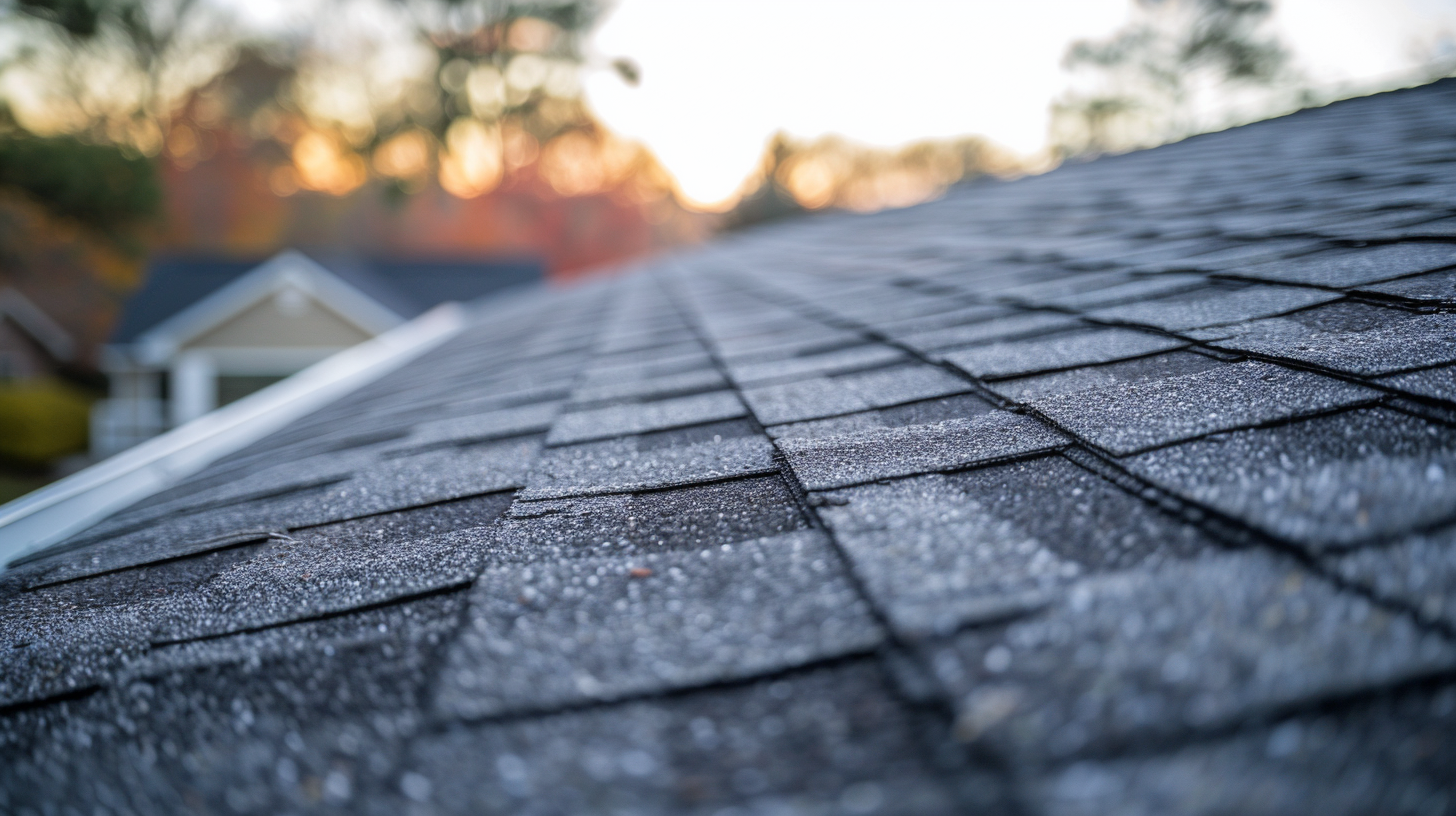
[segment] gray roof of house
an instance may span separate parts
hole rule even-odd
[[[402,318],[412,318],[445,301],[468,302],[505,289],[540,282],[543,277],[543,263],[529,259],[487,260],[460,258],[400,258],[366,257],[335,253],[312,253],[310,257],[339,278]],[[120,344],[130,343],[150,329],[257,268],[268,259],[244,259],[210,256],[164,255],[151,260],[143,287],[129,298],[109,341]]]
[[[541,293],[479,313],[474,325],[423,358],[9,571],[0,580],[0,811],[34,813],[963,814],[1436,814],[1456,811],[1456,137],[1456,84],[1448,82],[1343,103],[1017,181],[969,185],[932,204],[870,216],[826,216],[745,234],[601,284]]]

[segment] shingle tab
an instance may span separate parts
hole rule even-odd
[[[679,549],[705,549],[748,539],[771,537],[804,529],[807,524],[784,481],[775,475],[642,493],[539,501],[517,501],[507,512],[501,536],[513,549],[531,558],[558,558],[585,555],[629,555]]]
[[[1203,275],[1169,273],[1129,279],[1109,286],[1104,286],[1075,293],[1048,297],[1037,297],[1028,301],[1039,306],[1079,311],[1160,297],[1196,289],[1205,284],[1207,279]]]
[[[1265,363],[1252,361],[1221,366],[1197,373],[1040,398],[1030,402],[1034,409],[1088,442],[1120,456],[1216,432],[1265,424],[1373,401],[1380,395],[1372,389],[1306,372],[1294,371]]]
[[[572,401],[581,404],[621,401],[653,400],[719,389],[727,386],[727,382],[720,372],[713,368],[701,368],[683,372],[640,379],[627,378],[585,383],[572,392]]]
[[[406,761],[407,773],[416,774],[404,791],[446,813],[516,812],[571,813],[601,810],[650,814],[712,813],[741,804],[761,813],[796,802],[845,803],[842,812],[934,816],[996,802],[994,785],[986,799],[962,799],[964,787],[949,780],[931,759],[924,722],[896,700],[874,666],[855,663],[733,688],[725,688],[532,719],[456,729],[417,740]]]
[[[1375,596],[1392,600],[1413,610],[1423,619],[1456,628],[1456,528],[1449,528],[1414,536],[1389,545],[1363,547],[1347,553],[1325,556],[1324,563],[1330,571],[1355,586],[1364,587]]]
[[[1180,495],[1239,519],[1270,534],[1317,551],[1398,535],[1451,516],[1456,502],[1456,437],[1448,427],[1378,407],[1271,428],[1236,432],[1132,457],[1122,462],[1129,470]]]
[[[970,386],[966,381],[938,367],[917,364],[829,378],[820,378],[745,390],[744,397],[762,424],[775,425],[849,413],[965,392]]]
[[[1050,603],[1078,578],[1091,573],[1129,569],[1170,557],[1185,557],[1211,545],[1196,529],[1167,516],[1102,479],[1057,456],[949,475],[932,475],[835,491],[821,497],[819,512],[848,553],[871,596],[904,635],[951,631],[964,625],[998,619]]]
[[[1053,312],[1032,312],[940,329],[904,334],[891,334],[893,338],[913,349],[925,353],[989,342],[1035,336],[1085,325],[1075,317]]]
[[[153,642],[179,641],[235,632],[349,610],[465,584],[474,578],[488,552],[495,546],[494,524],[510,501],[509,495],[496,495],[298,531],[293,541],[276,541],[257,557],[228,567],[194,591],[169,597],[150,612]]]
[[[720,480],[728,478],[773,472],[773,446],[765,437],[737,436],[708,441],[642,449],[640,443],[632,438],[591,443],[548,450],[537,463],[520,495],[528,500],[627,492]]]
[[[804,377],[851,372],[902,361],[906,358],[904,353],[892,347],[876,344],[868,344],[845,349],[804,356],[762,362],[728,363],[729,373],[740,387],[750,387],[757,384]]]
[[[1435,368],[1378,378],[1376,382],[1384,386],[1427,397],[1456,402],[1456,367],[1449,366],[1441,368]]]
[[[1039,397],[1062,394],[1069,394],[1090,389],[1144,382],[1176,376],[1198,373],[1222,366],[1225,362],[1203,354],[1180,351],[1174,351],[1153,356],[1101,365],[998,381],[988,384],[989,389],[1006,398],[1016,402],[1028,402]]]
[[[1299,361],[1353,374],[1369,376],[1456,362],[1456,314],[1400,314],[1392,317],[1388,325],[1360,331],[1312,331],[1299,321],[1279,320],[1261,321],[1237,327],[1232,338],[1213,341],[1219,347]]]
[[[1456,270],[1446,270],[1358,287],[1360,291],[1426,303],[1450,304],[1456,301]]]
[[[1003,411],[996,411],[965,419],[953,419],[930,424],[858,432],[820,438],[786,438],[778,443],[805,489],[819,490],[852,485],[887,478],[956,469],[982,463],[1050,450],[1065,444],[1065,437],[1032,418]]]
[[[1088,317],[1102,322],[1151,326],[1175,332],[1204,327],[1236,323],[1257,318],[1274,316],[1338,299],[1340,294],[1293,287],[1260,285],[1236,290],[1195,291],[1187,294],[1098,309],[1088,313]]]
[[[637,404],[628,404],[564,413],[559,416],[547,437],[547,444],[561,445],[651,432],[736,418],[746,415],[746,409],[733,391],[717,391],[708,393]]]
[[[1082,762],[1057,771],[1035,797],[1049,816],[1097,816],[1111,812],[1133,816],[1156,816],[1171,813],[1205,816],[1234,813],[1291,816],[1313,813],[1438,813],[1449,806],[1449,769],[1456,760],[1448,735],[1456,723],[1456,692],[1448,689],[1386,697],[1346,710],[1295,717],[1179,748],[1162,755]]]
[[[390,447],[409,448],[448,444],[479,442],[522,435],[544,433],[549,430],[561,404],[555,401],[528,405],[485,413],[451,417],[417,424],[407,438]]]
[[[5,808],[14,812],[43,812],[59,799],[117,812],[147,813],[184,812],[203,804],[210,810],[279,813],[330,808],[352,810],[362,806],[359,788],[390,763],[405,737],[423,719],[420,689],[433,660],[433,622],[454,610],[413,605],[410,614],[371,620],[372,632],[350,626],[351,639],[305,640],[281,658],[236,662],[162,674],[53,706],[43,713],[23,712],[6,717],[0,727],[10,751],[4,787]]]
[[[436,707],[448,715],[474,717],[524,710],[547,710],[591,700],[614,699],[751,676],[874,648],[883,637],[866,604],[856,595],[822,534],[807,531],[695,551],[657,552],[624,557],[596,556],[486,567],[471,595],[466,628],[446,664]]]
[[[1107,329],[1094,331],[1059,334],[1042,339],[992,344],[943,354],[946,361],[977,377],[993,379],[1093,364],[1104,363],[1166,351],[1187,345],[1187,341],[1162,335],[1126,329]]]
[[[860,394],[831,378],[820,377],[795,382],[749,389],[744,392],[744,398],[760,422],[766,425],[794,422],[867,410],[873,407]]]
[[[1055,757],[1141,738],[1224,726],[1310,698],[1374,687],[1456,665],[1456,649],[1446,640],[1304,571],[1294,562],[1252,550],[1165,563],[1149,571],[1090,578],[1067,594],[1066,600],[1038,615],[997,628],[967,632],[936,653],[935,664],[942,681],[959,692],[958,734],[964,740],[989,744],[1017,757]]]
[[[1456,247],[1441,244],[1411,243],[1352,249],[1334,249],[1297,258],[1238,268],[1232,272],[1240,276],[1282,283],[1299,283],[1330,287],[1347,287],[1378,282],[1456,265]]]

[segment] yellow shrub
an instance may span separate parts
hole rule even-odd
[[[66,455],[86,450],[90,399],[84,392],[59,382],[48,380],[34,380],[0,384],[0,459],[22,465],[44,465]]]

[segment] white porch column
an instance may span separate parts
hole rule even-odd
[[[191,350],[176,355],[171,367],[171,391],[170,395],[171,421],[174,426],[179,426],[216,408],[217,382],[217,372],[215,362],[207,352]]]

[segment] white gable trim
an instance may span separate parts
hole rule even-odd
[[[295,375],[0,507],[0,571],[5,562],[28,551],[60,540],[137,501],[164,488],[375,379],[402,366],[457,334],[466,324],[466,311],[456,304],[446,303],[388,332],[332,356]]]
[[[75,343],[69,333],[15,288],[0,288],[0,318],[9,317],[37,342],[57,361],[70,361],[75,353]]]
[[[373,337],[406,322],[404,317],[389,309],[296,250],[285,250],[217,291],[207,296],[143,333],[135,340],[139,359],[154,366],[168,360],[189,342],[271,296],[290,287],[300,289],[315,297],[345,320]]]

